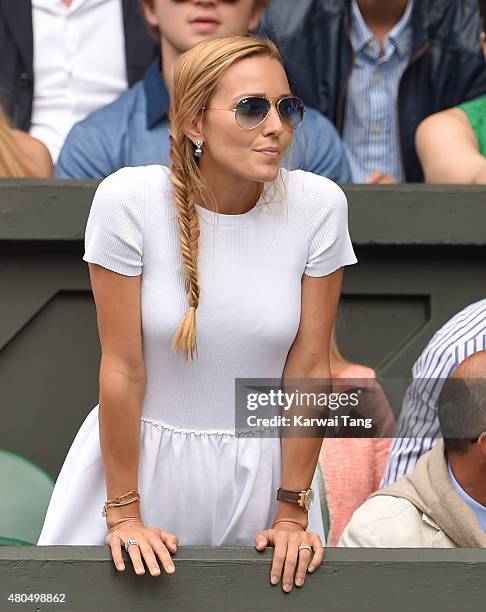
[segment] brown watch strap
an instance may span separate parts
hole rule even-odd
[[[278,488],[277,493],[277,501],[283,501],[298,504],[301,492],[297,492],[281,489],[283,488]]]

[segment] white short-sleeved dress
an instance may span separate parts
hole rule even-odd
[[[146,394],[142,405],[139,485],[143,523],[177,534],[181,545],[230,546],[253,546],[256,533],[270,526],[276,509],[276,492],[281,480],[281,455],[279,438],[235,437],[235,378],[280,378],[300,321],[302,275],[323,276],[356,261],[348,231],[346,198],[341,189],[328,179],[302,171],[281,171],[281,183],[287,186],[269,199],[267,194],[249,212],[237,215],[216,214],[197,206],[200,225],[199,266],[200,300],[197,312],[197,358],[187,362],[171,348],[171,341],[188,304],[184,285],[177,216],[168,167],[156,165],[121,169],[101,182],[94,198],[87,225],[85,260],[127,276],[140,275],[143,347],[147,376]],[[55,486],[38,545],[102,545],[108,532],[101,512],[107,494],[100,445],[97,405],[86,417],[68,453]],[[318,500],[309,513],[309,529],[325,537]]]

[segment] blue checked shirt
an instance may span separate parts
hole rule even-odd
[[[355,57],[347,94],[343,139],[353,181],[357,183],[364,182],[372,172],[377,171],[393,176],[400,182],[404,180],[399,133],[397,99],[399,82],[411,58],[412,36],[411,16],[413,0],[409,1],[406,11],[400,20],[385,37],[383,46],[384,52],[382,57],[380,44],[369,29],[362,16],[355,0],[352,0],[352,7],[350,35]]]
[[[389,485],[412,471],[421,455],[430,450],[440,437],[437,403],[445,379],[449,377],[461,362],[472,354],[486,349],[486,298],[469,306],[457,314],[435,334],[413,367],[413,382],[408,389],[403,402],[397,428],[397,433],[390,450],[381,486]]]

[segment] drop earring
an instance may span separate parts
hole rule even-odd
[[[197,158],[201,158],[203,155],[203,141],[198,140],[195,143],[196,148],[194,152],[194,156]]]

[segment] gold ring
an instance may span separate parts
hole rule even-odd
[[[298,549],[299,552],[304,549],[309,550],[311,553],[312,551],[312,547],[310,545],[306,544],[301,544]]]

